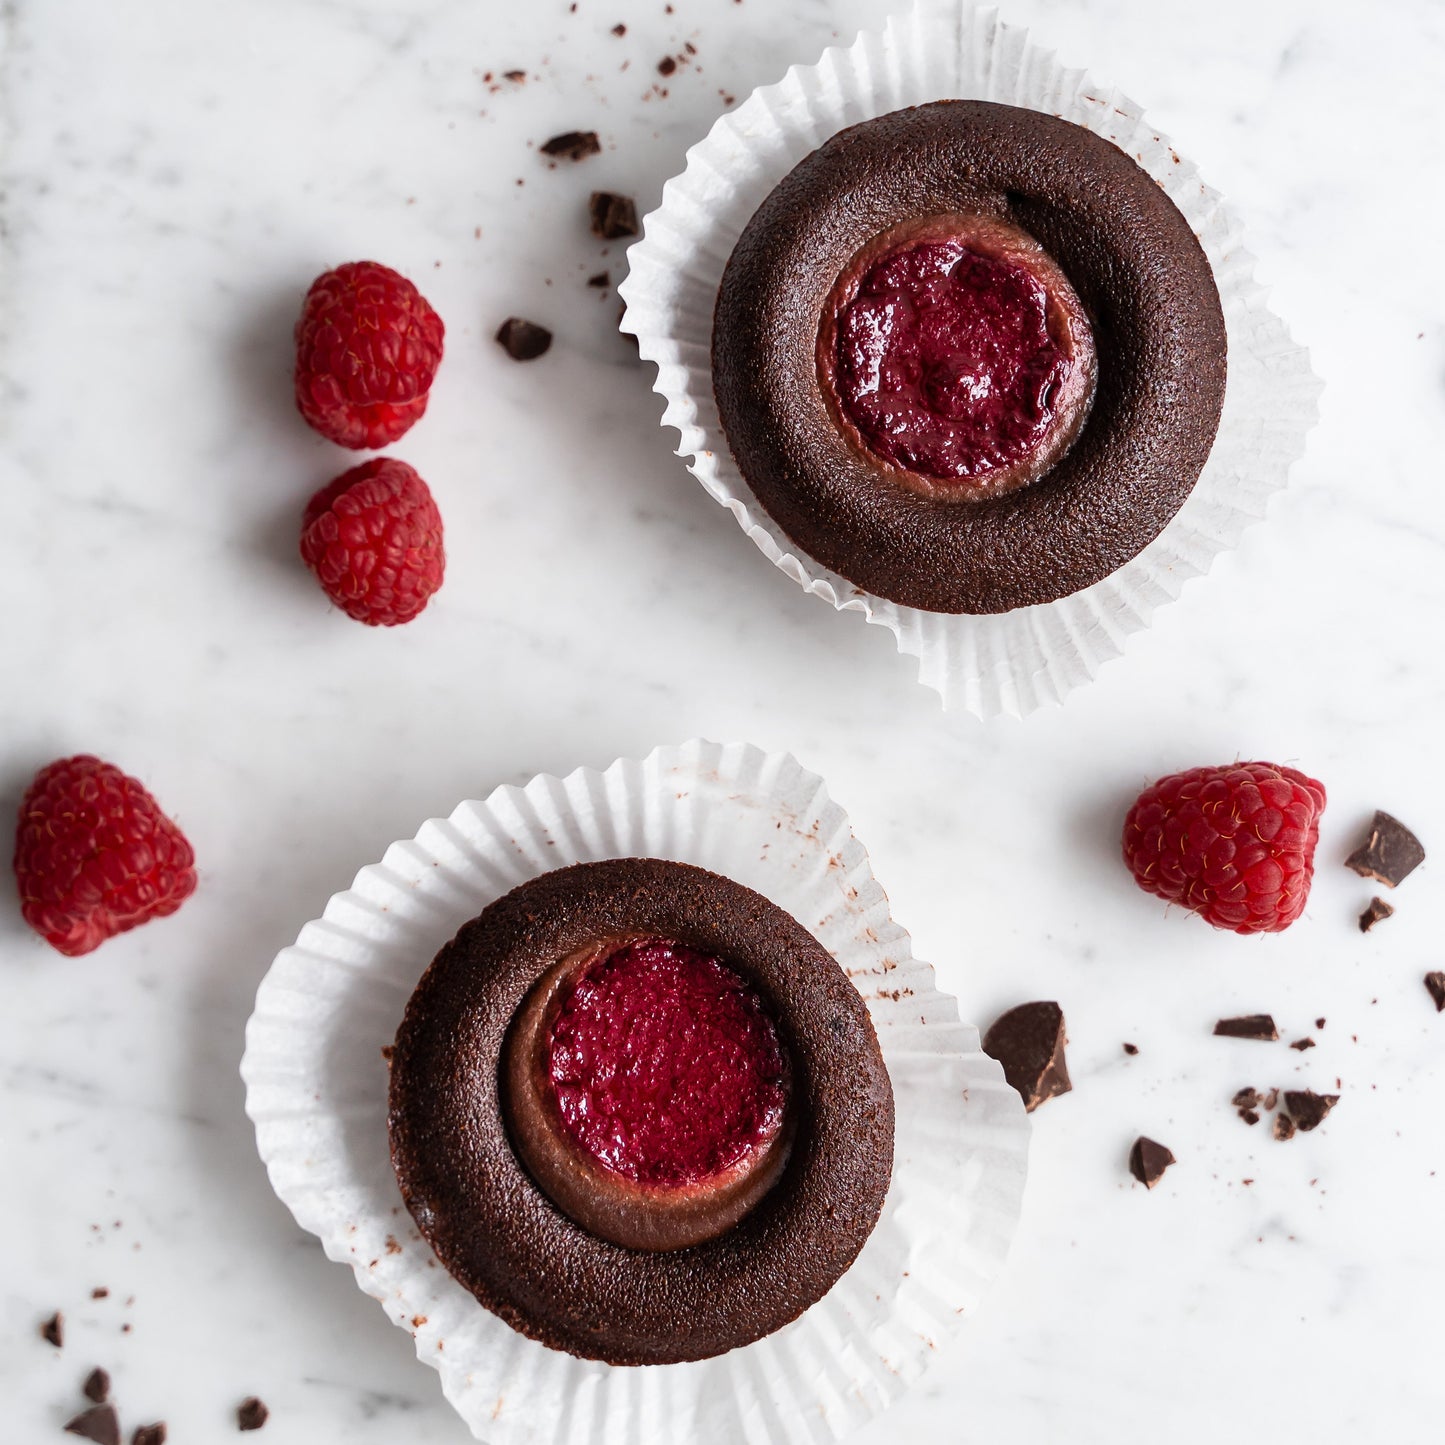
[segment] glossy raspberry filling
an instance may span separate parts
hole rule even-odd
[[[940,479],[969,479],[1024,464],[1047,442],[1055,416],[1054,402],[1076,363],[1050,327],[1050,294],[1037,273],[1018,257],[986,255],[953,238],[903,245],[882,254],[863,274],[855,295],[838,314],[835,389],[842,410],[874,452],[896,466]]]
[[[627,944],[585,968],[563,996],[548,1035],[548,1074],[563,1128],[576,1144],[614,1172],[643,1185],[674,1188],[701,1183],[740,1163],[776,1137],[782,1125],[788,1089],[788,1065],[775,1026],[757,993],[732,969],[717,958],[672,941],[643,940]]]

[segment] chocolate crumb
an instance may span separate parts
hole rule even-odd
[[[1133,1177],[1151,1190],[1159,1181],[1168,1167],[1176,1162],[1175,1157],[1168,1148],[1141,1135],[1131,1149],[1128,1166]]]
[[[1359,925],[1361,932],[1369,932],[1379,922],[1393,914],[1394,908],[1376,896],[1360,916]]]
[[[1279,1088],[1272,1088],[1262,1099],[1261,1104],[1264,1110],[1271,1111],[1277,1107],[1279,1098]]]
[[[604,270],[587,278],[586,284],[590,287],[601,288],[605,288],[609,286],[610,282],[610,273]]]
[[[49,1343],[58,1349],[63,1347],[64,1339],[64,1317],[60,1312],[56,1312],[51,1318],[43,1323],[40,1328],[40,1334]]]
[[[1298,1129],[1303,1132],[1311,1131],[1323,1122],[1339,1099],[1339,1095],[1322,1095],[1309,1090],[1299,1091],[1286,1091],[1284,1095],[1285,1106]]]
[[[1413,832],[1387,812],[1377,810],[1372,821],[1368,837],[1346,860],[1346,866],[1358,874],[1394,888],[1426,858],[1425,849]]]
[[[1265,1013],[1217,1020],[1213,1030],[1214,1036],[1219,1036],[1261,1041],[1273,1041],[1279,1038],[1273,1017]]]
[[[671,56],[666,56],[658,62],[657,69],[659,73],[665,77],[670,76],[677,70],[677,60]]]
[[[626,35],[627,27],[624,23],[618,23],[611,28],[611,33],[615,36],[621,37]]]
[[[1424,976],[1424,984],[1435,1004],[1438,1011],[1445,1011],[1445,972],[1433,971]]]
[[[1261,1097],[1256,1089],[1247,1087],[1239,1090],[1233,1098],[1232,1103],[1236,1108],[1251,1109],[1258,1106]]]
[[[1138,1046],[1132,1043],[1126,1042],[1122,1044],[1123,1051],[1130,1056],[1136,1056],[1139,1052]]]
[[[1241,1108],[1238,1112],[1241,1119],[1249,1125],[1254,1125],[1258,1123],[1261,1115],[1252,1108]]]
[[[1303,1037],[1292,1042],[1289,1046],[1291,1049],[1302,1052],[1309,1049],[1316,1047],[1314,1039],[1310,1037]]]
[[[544,142],[540,148],[541,154],[554,158],[563,158],[576,162],[602,151],[597,131],[572,131],[557,135]]]
[[[120,1445],[120,1434],[119,1421],[114,1407],[108,1404],[97,1404],[90,1409],[75,1417],[65,1424],[64,1431],[95,1442],[99,1445]]]
[[[638,235],[638,225],[635,204],[631,198],[613,193],[593,192],[589,199],[588,207],[592,232],[601,238],[609,240]]]
[[[95,1287],[91,1293],[92,1300],[100,1300],[108,1297],[110,1292],[107,1287]]]
[[[381,1047],[381,1056],[385,1062],[390,1063],[394,1054],[394,1045],[390,1044]]]
[[[1275,1116],[1273,1123],[1273,1138],[1278,1141],[1286,1141],[1292,1138],[1296,1131],[1296,1123],[1288,1114],[1280,1113]]]
[[[552,342],[552,332],[523,318],[511,317],[504,322],[494,338],[514,361],[525,362],[541,357],[549,348]]]
[[[131,1445],[165,1445],[167,1437],[167,1425],[162,1421],[147,1425],[139,1426],[134,1433]]]
[[[525,81],[527,77],[527,72],[523,69],[508,70],[503,72],[503,78],[514,83],[520,83]]]
[[[266,1424],[270,1413],[268,1408],[258,1397],[249,1397],[242,1402],[237,1411],[238,1429],[243,1432],[259,1430]]]
[[[104,1369],[97,1367],[87,1377],[82,1387],[82,1392],[86,1398],[96,1403],[105,1403],[108,1399],[110,1387],[110,1377]]]
[[[1071,1088],[1064,1055],[1066,1040],[1064,1017],[1058,1003],[1039,1001],[1016,1006],[997,1019],[984,1036],[982,1049],[1002,1065],[1007,1082],[1021,1095],[1027,1112],[1031,1112],[1048,1099],[1067,1093]]]
[[[1323,1030],[1326,1025],[1326,1019],[1323,1017],[1318,1017],[1314,1022],[1317,1030]]]

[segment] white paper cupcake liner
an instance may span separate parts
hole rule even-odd
[[[275,1191],[296,1217],[414,1339],[419,1357],[440,1372],[444,1393],[477,1437],[502,1445],[585,1445],[831,1441],[893,1401],[975,1307],[1004,1260],[1018,1218],[1027,1165],[1028,1123],[1021,1103],[926,964],[915,959],[842,809],[829,800],[823,782],[788,756],[699,741],[559,778],[544,775],[426,823],[414,840],[395,843],[279,955],[260,986],[241,1068],[259,1149]],[[852,1267],[824,1299],[783,1330],[740,1350],[697,1363],[639,1368],[610,1367],[551,1350],[511,1330],[450,1278],[411,1223],[390,1168],[386,1122],[388,1077],[382,1053],[424,968],[461,925],[518,883],[574,862],[646,855],[704,866],[759,890],[806,926],[847,971],[867,1001],[896,1093],[895,1171],[880,1222]]]
[[[928,0],[845,48],[830,48],[815,65],[792,67],[781,82],[756,90],[687,152],[685,170],[665,184],[661,205],[644,220],[644,237],[630,248],[622,329],[636,336],[642,357],[659,368],[654,388],[667,402],[662,422],[680,432],[678,453],[711,496],[728,508],[764,555],[811,594],[893,630],[901,651],[918,659],[920,679],[952,707],[983,717],[1026,714],[1091,679],[1164,604],[1264,515],[1269,497],[1283,488],[1316,419],[1320,382],[1258,285],[1237,217],[1132,101],[1078,69],[1065,68],[1022,28],[1001,23],[995,11],[946,0]],[[1218,282],[1228,333],[1228,384],[1214,451],[1188,501],[1164,531],[1133,560],[1101,582],[1064,599],[995,616],[957,616],[909,609],[868,593],[800,553],[757,501],[731,456],[714,401],[710,361],[713,310],[722,273],[737,239],[759,204],[796,164],[837,131],[890,111],[943,98],[980,98],[1044,111],[1089,128],[1133,156],[1174,201],[1200,239]]]

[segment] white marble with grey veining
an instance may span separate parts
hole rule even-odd
[[[253,1391],[271,1403],[274,1445],[458,1445],[467,1437],[407,1339],[289,1219],[257,1164],[236,1068],[253,991],[274,952],[391,839],[491,786],[700,734],[792,749],[846,804],[917,950],[978,1021],[1025,997],[1059,997],[1069,1016],[1075,1092],[1037,1113],[1030,1197],[1010,1268],[967,1337],[860,1445],[892,1440],[1425,1442],[1439,1436],[1445,1031],[1419,980],[1445,963],[1445,904],[1433,860],[1397,893],[1398,914],[1365,937],[1353,919],[1372,891],[1340,862],[1377,804],[1445,849],[1445,785],[1437,745],[1445,693],[1445,305],[1438,283],[1445,12],[1431,0],[1348,6],[1333,0],[1022,0],[1007,11],[1140,101],[1247,217],[1262,273],[1328,383],[1320,429],[1273,517],[1064,708],[987,727],[941,714],[886,635],[805,596],[759,557],[673,458],[648,382],[586,275],[623,264],[587,234],[580,207],[593,186],[632,191],[645,208],[725,103],[885,12],[879,3],[587,0],[510,5],[453,0],[10,0],[0,78],[0,794],[3,829],[33,768],[66,751],[96,750],[146,778],[196,843],[203,884],[179,915],[74,961],[50,953],[0,899],[0,1439],[25,1445],[55,1441],[91,1365],[109,1367],[128,1424],[165,1416],[179,1445],[232,1438],[234,1403]],[[415,276],[448,322],[448,350],[427,418],[394,449],[429,478],[448,522],[447,587],[414,626],[373,633],[332,612],[293,557],[299,506],[348,459],[305,429],[290,408],[287,337],[302,289],[326,264],[371,254]],[[1239,754],[1299,762],[1331,789],[1309,917],[1277,940],[1219,935],[1137,893],[1115,859],[1118,818],[1138,784],[1162,771]],[[1323,1129],[1282,1146],[1234,1118],[1227,1101],[1242,1084],[1335,1086],[1343,1100]],[[1262,1008],[1313,1051],[1211,1039],[1214,1017]],[[511,311],[555,328],[552,354],[518,368],[489,339]],[[1152,1195],[1130,1183],[1122,1158],[1139,1131],[1167,1142],[1181,1161]],[[602,132],[602,155],[550,171],[527,146],[574,126]],[[70,1321],[63,1353],[35,1333],[56,1306]],[[663,81],[655,63],[689,41],[696,59]],[[483,75],[514,68],[529,78],[493,93]]]

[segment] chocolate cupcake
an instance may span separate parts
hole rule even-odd
[[[436,957],[409,1001],[392,1057],[389,1127],[394,1167],[407,1207],[444,1266],[482,1303],[520,1331],[557,1349],[619,1365],[704,1359],[768,1335],[822,1297],[849,1266],[877,1222],[892,1169],[892,1091],[867,1011],[856,989],[820,945],[786,913],[743,886],[701,869],[646,858],[575,865],[535,878],[492,905]]]
[[[869,120],[836,135],[795,167],[757,209],[730,256],[718,294],[712,340],[713,380],[721,422],[742,475],[773,519],[805,553],[871,593],[926,612],[996,613],[1055,600],[1086,588],[1122,567],[1160,533],[1189,495],[1210,453],[1224,400],[1227,342],[1219,296],[1202,246],[1168,196],[1128,155],[1083,127],[1031,110],[978,101],[941,101]]]

